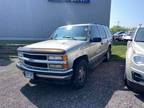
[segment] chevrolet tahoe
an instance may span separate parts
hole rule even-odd
[[[39,79],[44,79],[48,80],[52,79],[56,80],[71,81],[74,86],[78,88],[80,88],[84,86],[86,81],[88,70],[89,72],[89,67],[91,67],[94,65],[99,63],[104,60],[107,61],[110,59],[111,53],[112,38],[111,34],[107,26],[96,24],[77,24],[73,25],[69,25],[60,27],[56,29],[54,33],[52,33],[48,40],[41,42],[36,43],[22,47],[18,48],[18,55],[19,61],[16,66],[22,70],[25,77],[29,78],[33,81],[35,81]]]

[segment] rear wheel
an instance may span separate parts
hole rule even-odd
[[[78,89],[83,87],[85,85],[86,79],[88,68],[88,64],[86,60],[81,60],[75,64],[74,65],[74,75],[72,81],[74,87]]]
[[[109,47],[107,53],[105,55],[105,60],[103,61],[109,61],[111,57],[111,47]]]

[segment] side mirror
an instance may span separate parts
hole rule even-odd
[[[101,42],[103,40],[101,38],[97,37],[98,38],[94,38],[89,41],[91,42]]]

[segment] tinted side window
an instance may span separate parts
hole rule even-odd
[[[104,29],[104,30],[107,37],[109,37],[108,31],[107,30],[105,26]]]
[[[102,38],[104,39],[107,38],[104,28],[105,27],[99,26],[98,27],[101,37]]]
[[[93,26],[92,29],[91,35],[93,39],[95,37],[100,37],[100,36],[97,26]]]
[[[111,38],[112,36],[108,28],[106,27],[105,26],[105,31],[106,33],[108,38]]]

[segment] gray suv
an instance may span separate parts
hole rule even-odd
[[[64,26],[57,28],[55,32],[52,34],[48,40],[30,45],[18,48],[18,54],[19,62],[17,63],[17,67],[21,69],[23,72],[24,76],[31,79],[30,81],[32,82],[36,82],[42,80],[56,80],[67,81],[71,81],[74,86],[78,88],[80,88],[84,86],[86,79],[89,67],[92,67],[97,64],[104,60],[107,61],[110,59],[111,52],[112,38],[111,34],[109,30],[106,26],[102,25],[94,24],[78,24],[74,25],[70,25]]]

